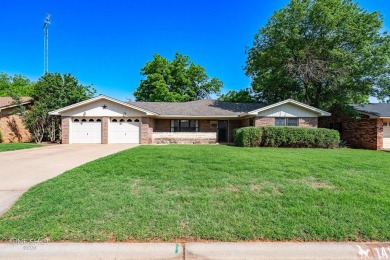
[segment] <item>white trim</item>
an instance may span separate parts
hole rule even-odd
[[[80,102],[72,105],[61,108],[60,109],[49,112],[49,115],[61,115],[61,113],[87,104],[104,99],[124,106],[129,107],[136,110],[146,113],[146,115],[157,115],[157,114],[151,111],[146,110],[130,104],[125,102],[114,99],[103,95],[99,95],[99,96]]]
[[[291,99],[287,99],[287,100],[282,101],[271,105],[254,110],[247,113],[247,114],[252,115],[257,115],[259,112],[271,109],[272,108],[285,104],[290,103],[295,105],[315,112],[319,114],[321,115],[319,116],[331,116],[331,113],[324,111],[319,109]]]

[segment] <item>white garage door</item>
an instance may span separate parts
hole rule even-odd
[[[81,118],[83,119],[73,119],[72,126],[72,143],[99,143],[99,145],[102,141],[102,134],[101,119]]]
[[[383,132],[383,148],[386,149],[390,149],[390,123],[384,123]]]
[[[140,131],[139,130],[139,119],[131,118],[133,119],[111,119],[110,125],[109,128],[109,143],[131,143],[138,144],[139,142]]]

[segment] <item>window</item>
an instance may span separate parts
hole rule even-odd
[[[89,122],[94,122],[94,119],[89,119]]]
[[[112,122],[117,122],[117,119],[113,119]]]
[[[96,122],[101,122],[101,119],[97,119]]]
[[[128,119],[127,122],[132,122],[132,120],[130,119]]]
[[[286,121],[285,118],[275,118],[275,126],[284,126],[286,125]]]
[[[275,126],[299,126],[299,119],[297,118],[275,118]]]
[[[86,122],[86,119],[83,119],[80,121],[85,122]]]
[[[249,119],[249,123],[248,121],[249,126],[254,126],[254,119],[253,118]]]
[[[298,126],[298,118],[287,118],[287,126]]]
[[[74,119],[74,122],[79,122],[79,119]]]
[[[198,120],[171,120],[171,132],[197,132],[199,131],[199,127]]]
[[[124,119],[120,119],[120,122],[125,122],[125,120]]]
[[[139,122],[139,119],[135,119],[134,122]]]

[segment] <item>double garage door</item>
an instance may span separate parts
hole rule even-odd
[[[97,144],[102,143],[102,123],[101,119],[91,118],[74,118],[72,124],[72,143],[87,143],[91,144],[95,143]],[[108,131],[108,143],[139,143],[139,119],[114,119],[116,118],[110,120]]]

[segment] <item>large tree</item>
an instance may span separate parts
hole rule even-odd
[[[287,6],[274,13],[267,23],[255,36],[253,46],[247,52],[246,74],[251,77],[253,90],[259,94],[261,99],[271,102],[276,102],[288,98],[292,98],[323,109],[329,109],[336,105],[352,103],[368,102],[369,96],[373,96],[383,101],[389,101],[390,93],[389,79],[390,75],[390,38],[382,28],[382,16],[377,12],[370,13],[364,10],[351,0],[292,0]]]
[[[176,52],[176,54],[172,62],[157,54],[154,55],[153,60],[147,63],[141,70],[141,75],[145,76],[146,78],[142,80],[135,92],[133,93],[137,101],[150,101],[154,102],[159,101],[171,102],[192,101],[207,98],[211,94],[218,93],[224,84],[216,78],[210,79],[205,70],[202,66],[197,65],[190,61],[189,57]]]
[[[29,96],[31,95],[33,91],[34,83],[24,76],[19,74],[11,76],[4,73],[0,73],[0,96],[4,97],[5,96]]]
[[[256,102],[258,101],[253,92],[252,89],[248,88],[244,89],[242,89],[237,91],[233,90],[229,91],[225,94],[221,94],[218,98],[219,101],[236,102],[251,103]]]
[[[77,79],[70,74],[66,74],[62,75],[58,73],[45,73],[37,82],[32,93],[33,101],[31,109],[22,114],[26,124],[33,136],[34,141],[39,142],[44,138],[52,142],[56,140],[60,139],[61,126],[60,117],[48,115],[48,112],[91,98],[95,94],[95,90],[90,86],[86,86],[79,83]]]

